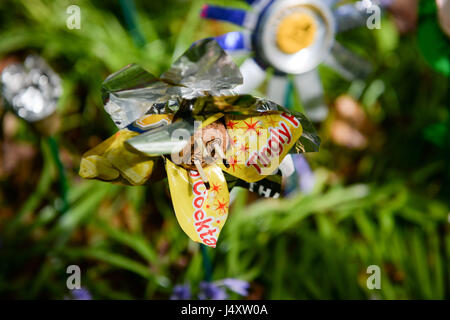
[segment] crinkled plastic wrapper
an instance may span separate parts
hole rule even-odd
[[[103,97],[106,110],[120,130],[113,136],[83,155],[79,172],[82,177],[136,185],[146,184],[167,176],[169,187],[176,216],[181,227],[192,240],[215,248],[220,232],[227,218],[230,198],[229,190],[235,186],[245,187],[265,197],[278,197],[281,192],[281,175],[278,167],[290,152],[309,152],[318,150],[320,141],[310,121],[302,114],[290,111],[271,101],[249,95],[232,95],[233,88],[243,82],[238,68],[214,40],[206,39],[196,43],[174,63],[171,69],[158,78],[136,65],[130,65],[108,77],[103,84]]]
[[[121,129],[131,124],[146,113],[163,113],[176,111],[179,98],[190,99],[205,95],[206,92],[211,95],[230,94],[230,90],[243,82],[239,69],[225,52],[220,48],[214,40],[198,41],[173,64],[172,68],[163,73],[159,79],[139,66],[132,64],[113,74],[106,79],[103,85],[103,96],[105,108],[117,126]],[[172,107],[165,109],[165,103]]]
[[[43,59],[35,55],[29,55],[23,63],[14,63],[5,67],[1,74],[1,94],[6,106],[10,108],[15,114],[29,122],[34,122],[39,121],[51,115],[55,110],[62,91],[60,79],[56,73],[47,65]]]

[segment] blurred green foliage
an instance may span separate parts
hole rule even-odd
[[[381,30],[372,31],[362,28],[339,36],[339,41],[370,60],[375,67],[375,73],[365,82],[348,83],[326,67],[320,69],[329,103],[346,91],[360,100],[366,113],[378,129],[366,151],[352,151],[329,142],[326,124],[320,129],[323,142],[320,152],[307,157],[316,173],[316,185],[313,193],[280,200],[250,200],[253,196],[243,189],[239,191],[216,249],[207,249],[213,261],[213,279],[238,278],[251,282],[251,299],[444,299],[450,297],[450,237],[449,233],[450,189],[449,157],[442,145],[431,144],[424,134],[424,129],[448,122],[450,100],[447,79],[429,69],[417,48],[414,35],[400,37],[389,18],[384,18]],[[27,183],[17,183],[16,171],[0,175],[0,297],[28,299],[41,298],[60,299],[68,294],[66,267],[72,264],[80,265],[82,272],[82,285],[89,290],[95,299],[155,299],[168,298],[174,285],[187,282],[194,286],[204,278],[202,259],[198,245],[190,241],[178,226],[164,181],[144,187],[127,187],[80,179],[76,174],[81,154],[117,130],[103,109],[100,93],[101,83],[106,76],[131,62],[136,62],[158,76],[195,40],[223,33],[234,28],[226,24],[200,20],[198,13],[204,1],[167,0],[163,1],[136,1],[139,28],[146,42],[143,47],[136,46],[126,28],[119,1],[19,1],[3,0],[0,5],[0,57],[23,52],[39,52],[63,78],[64,94],[58,106],[63,125],[58,135],[62,156],[69,178],[69,210],[62,214],[58,197],[58,175],[48,145],[24,123],[16,120],[18,127],[13,136],[14,143],[31,143],[38,152],[33,161],[33,174],[26,177]],[[80,6],[82,17],[80,30],[66,28],[66,8],[73,4]],[[368,290],[366,284],[368,265],[381,266],[381,290]],[[226,1],[227,5],[248,7],[243,1]],[[225,1],[208,1],[217,5]]]

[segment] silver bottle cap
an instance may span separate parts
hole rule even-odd
[[[299,74],[307,72],[318,66],[325,58],[328,54],[334,42],[335,32],[335,23],[333,15],[330,8],[320,0],[285,0],[275,2],[267,11],[262,18],[260,26],[260,36],[257,45],[261,50],[265,60],[279,71],[290,74]],[[279,34],[281,26],[291,15],[302,15],[307,18],[314,29],[312,41],[303,48],[295,52],[287,52],[280,47],[279,42]]]

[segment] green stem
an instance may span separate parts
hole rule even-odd
[[[137,20],[136,8],[133,0],[119,0],[124,17],[127,29],[131,36],[136,46],[140,48],[144,46],[146,42],[145,38],[139,28]]]
[[[292,94],[293,90],[293,84],[291,80],[291,79],[288,78],[287,86],[284,99],[284,104],[286,108],[291,109],[293,108]]]
[[[63,213],[67,211],[68,207],[69,207],[67,194],[68,192],[68,183],[63,164],[60,158],[59,154],[59,150],[57,140],[52,136],[48,137],[48,142],[52,156],[54,160],[57,167],[59,178],[59,185],[62,204],[61,212]]]
[[[203,267],[205,272],[204,279],[207,282],[211,282],[212,278],[212,263],[209,255],[207,250],[207,246],[200,244],[201,254],[202,252],[203,263]]]

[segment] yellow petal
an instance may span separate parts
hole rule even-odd
[[[212,247],[216,246],[217,240],[221,230],[228,216],[229,194],[226,181],[220,168],[215,165],[208,166],[204,168],[205,173],[208,178],[210,186],[208,191],[197,170],[188,170],[176,165],[167,159],[166,162],[166,169],[172,201],[177,219],[182,229],[192,240]]]
[[[111,181],[120,179],[119,174],[123,178],[121,181],[134,185],[142,185],[148,180],[153,171],[153,169],[158,158],[152,158],[137,152],[133,152],[125,148],[124,141],[134,136],[138,135],[138,133],[125,129],[119,131],[112,136],[84,154],[80,164],[80,176],[87,178],[92,178]]]
[[[226,151],[226,156],[229,166],[227,169],[223,164],[219,164],[222,170],[230,174],[248,182],[256,182],[275,172],[279,165],[302,134],[302,127],[299,121],[293,116],[287,113],[280,114],[268,114],[259,116],[225,115],[225,121],[230,139],[230,148]]]
[[[106,158],[96,155],[92,155],[82,159],[80,165],[80,169],[79,173],[81,177],[86,178],[97,178],[109,181],[114,180],[118,178],[120,174],[116,169],[114,169],[110,162]]]

